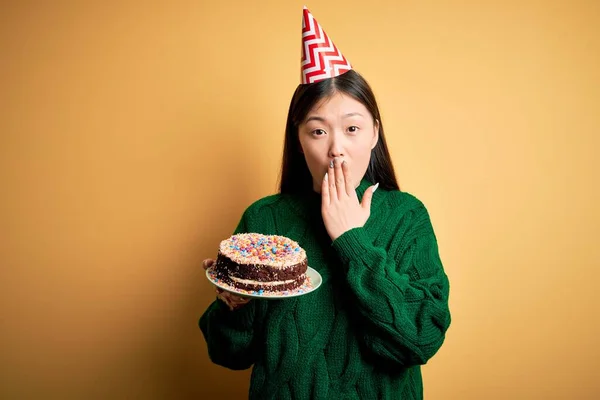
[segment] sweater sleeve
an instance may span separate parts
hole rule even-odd
[[[374,244],[365,228],[355,228],[345,232],[332,243],[345,267],[350,297],[363,325],[361,338],[365,346],[380,360],[405,367],[426,363],[441,347],[451,320],[448,304],[449,284],[439,256],[436,238],[427,212],[422,205],[401,218],[398,224],[385,227],[392,230],[387,250]]]
[[[249,368],[254,364],[256,348],[254,330],[254,321],[257,306],[254,300],[237,310],[232,311],[221,301],[216,299],[208,308],[200,319],[199,325],[207,343],[208,353],[212,362],[233,370],[241,370]]]
[[[215,299],[209,306],[199,320],[199,326],[204,336],[207,345],[209,357],[213,363],[235,370],[249,369],[254,363],[256,356],[255,326],[257,326],[260,305],[258,301],[254,299],[239,309],[232,311],[220,299]],[[248,232],[248,209],[244,214],[234,233]]]

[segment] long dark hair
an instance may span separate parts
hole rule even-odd
[[[313,190],[313,180],[301,150],[298,134],[298,127],[304,120],[308,113],[317,102],[338,92],[348,95],[363,104],[371,114],[374,120],[379,121],[379,137],[376,145],[371,152],[370,162],[364,177],[372,183],[379,182],[379,187],[389,190],[399,190],[394,170],[386,143],[382,121],[375,97],[371,88],[364,78],[353,69],[336,77],[309,84],[300,84],[295,91],[290,104],[287,118],[279,189],[281,193],[290,194],[306,193]]]

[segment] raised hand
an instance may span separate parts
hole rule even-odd
[[[354,182],[351,177],[347,163],[338,159],[334,159],[330,164],[322,182],[321,192],[322,198],[322,215],[325,226],[331,239],[335,240],[344,233],[351,229],[364,226],[370,215],[371,202],[373,194],[377,188],[378,184],[372,186],[366,190],[360,202],[357,196]]]

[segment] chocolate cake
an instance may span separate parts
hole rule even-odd
[[[302,285],[306,279],[307,259],[305,250],[300,247],[298,243],[284,236],[266,235],[255,233],[236,234],[221,242],[214,269],[217,277],[226,283],[239,289],[249,291],[279,291],[292,290]]]

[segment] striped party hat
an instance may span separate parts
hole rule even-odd
[[[302,33],[302,45],[301,78],[302,84],[313,83],[340,75],[352,69],[351,65],[334,44],[310,12],[305,6],[303,10]]]

